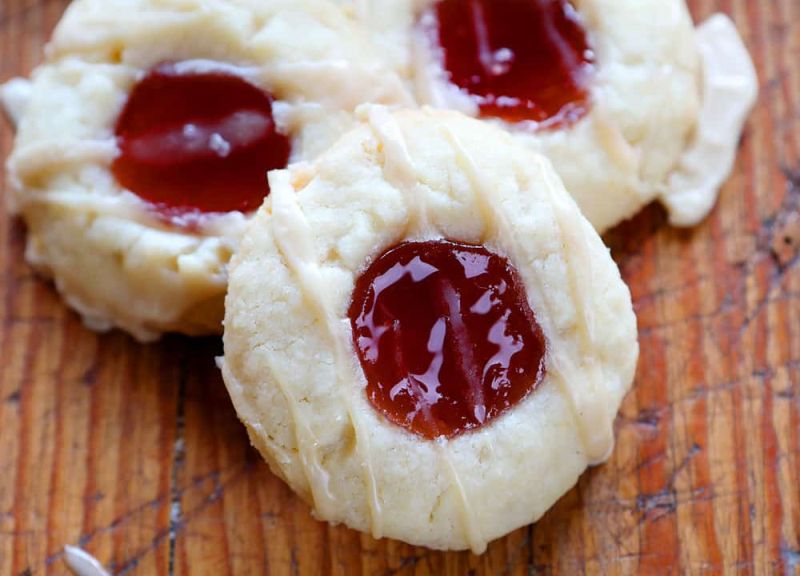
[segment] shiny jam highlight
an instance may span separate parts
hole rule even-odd
[[[392,422],[423,438],[453,437],[485,425],[521,401],[536,388],[544,373],[545,340],[529,306],[522,282],[508,260],[481,247],[444,241],[404,243],[384,253],[358,279],[349,313],[355,347],[367,380],[367,395],[373,406]]]
[[[272,113],[272,99],[270,95],[236,75],[223,70],[193,71],[180,64],[166,63],[154,68],[134,87],[116,125],[115,132],[121,153],[112,165],[112,171],[119,184],[152,205],[156,213],[168,220],[179,222],[192,215],[238,211],[249,212],[258,208],[268,193],[267,171],[287,166],[290,152],[290,140],[277,130]]]
[[[573,124],[585,115],[589,108],[589,85],[594,69],[594,56],[575,8],[565,0],[439,0],[422,19],[430,40],[441,55],[441,63],[451,82],[470,95],[478,105],[483,116],[496,117],[510,122],[535,121],[544,129],[553,129]]]

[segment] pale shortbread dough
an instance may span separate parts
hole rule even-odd
[[[225,355],[220,363],[228,390],[253,442],[276,473],[314,507],[317,517],[368,532],[434,548],[484,550],[488,542],[537,519],[571,487],[587,466],[605,461],[612,449],[614,416],[632,381],[638,354],[636,323],[629,293],[606,247],[566,191],[547,160],[515,142],[506,132],[454,112],[426,110],[390,113],[382,107],[363,107],[364,123],[313,163],[304,163],[270,174],[271,196],[248,225],[239,253],[233,257],[225,323]],[[519,272],[547,342],[546,377],[534,394],[483,429],[446,441],[425,441],[386,421],[366,400],[365,379],[353,348],[348,311],[356,278],[372,259],[404,240],[441,238],[483,245],[509,258]]]
[[[199,69],[227,67],[275,95],[274,113],[279,127],[292,136],[293,160],[313,158],[353,124],[353,111],[361,102],[410,103],[402,82],[376,59],[365,34],[340,8],[325,0],[77,0],[70,5],[47,48],[45,63],[34,71],[30,83],[19,80],[8,83],[1,93],[9,115],[18,121],[17,139],[8,163],[10,200],[29,225],[28,259],[36,268],[53,277],[59,290],[92,328],[103,330],[117,326],[146,341],[165,331],[201,334],[221,332],[227,262],[248,216],[238,213],[212,218],[194,233],[165,226],[146,211],[137,196],[119,189],[108,168],[118,152],[112,129],[132,85],[152,66],[168,60]]]
[[[549,132],[532,133],[530,128],[490,119],[513,132],[520,142],[548,156],[585,215],[601,233],[632,215],[657,198],[668,208],[673,225],[695,225],[708,214],[732,168],[742,128],[757,95],[757,80],[751,59],[732,21],[719,14],[695,31],[684,0],[573,0],[595,54],[598,72],[591,86],[592,107],[590,113],[573,127]],[[479,113],[475,104],[448,81],[427,39],[415,23],[435,0],[338,0],[372,32],[386,59],[413,84],[420,104],[457,109],[474,116]]]

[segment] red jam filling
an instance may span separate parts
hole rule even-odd
[[[545,340],[528,303],[522,282],[508,260],[481,247],[442,241],[403,243],[380,256],[358,280],[349,312],[355,347],[367,380],[367,396],[374,407],[392,422],[424,438],[453,437],[485,425],[521,401],[536,388],[544,373]]]
[[[594,69],[594,57],[575,8],[566,0],[440,0],[421,21],[430,29],[431,42],[441,48],[442,64],[451,82],[470,95],[478,105],[483,116],[497,117],[512,122],[533,121],[545,128],[556,128],[571,125],[585,115],[589,107],[588,85]]]
[[[111,167],[118,183],[152,205],[158,214],[170,220],[179,221],[188,215],[237,211],[249,212],[259,207],[268,193],[267,171],[287,166],[290,152],[289,138],[277,130],[273,117],[271,96],[238,76],[225,71],[190,71],[179,64],[165,63],[154,68],[134,87],[118,120],[115,130],[121,153]]]

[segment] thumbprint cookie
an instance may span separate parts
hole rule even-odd
[[[488,542],[536,520],[575,484],[583,470],[610,457],[615,415],[633,379],[638,353],[636,322],[629,293],[609,252],[547,161],[496,126],[453,112],[427,109],[390,112],[382,106],[360,108],[362,123],[316,160],[270,173],[271,195],[249,223],[231,266],[221,367],[228,390],[251,439],[275,473],[312,505],[317,517],[373,534],[439,549],[485,550]]]
[[[31,79],[10,81],[1,91],[6,108],[18,130],[8,164],[12,205],[29,225],[28,260],[40,271],[53,278],[62,295],[93,329],[123,328],[144,341],[168,331],[198,334],[220,333],[228,262],[246,222],[268,194],[267,172],[292,162],[313,158],[355,123],[355,108],[364,101],[406,105],[410,99],[398,76],[380,63],[360,27],[337,6],[325,0],[77,0],[70,5],[47,48],[45,62],[34,71]]]
[[[667,207],[673,225],[689,226],[700,222],[712,209],[719,190],[731,172],[742,128],[757,95],[757,81],[752,61],[732,21],[718,14],[695,30],[684,0],[344,0],[340,2],[371,30],[387,61],[411,83],[420,104],[455,109],[506,128],[523,144],[549,157],[588,220],[601,232],[630,217],[656,199]]]

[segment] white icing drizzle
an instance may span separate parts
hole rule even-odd
[[[177,62],[172,65],[178,74],[185,74],[189,73],[200,74],[204,74],[218,72],[222,72],[252,81],[258,78],[264,68],[259,66],[242,66],[229,63],[205,59],[191,59]],[[143,77],[144,71],[141,72]]]
[[[170,224],[166,224],[148,212],[146,202],[131,192],[124,190],[114,194],[87,194],[81,191],[67,190],[54,192],[28,189],[24,197],[15,199],[22,205],[41,203],[77,212],[83,212],[94,217],[115,217],[140,224],[145,227],[156,230],[160,230],[182,236],[186,236]],[[199,234],[209,239],[218,239],[220,243],[233,250],[247,223],[249,217],[243,213],[237,211],[221,214],[212,214],[195,218],[185,217],[182,221],[196,226]],[[181,223],[181,218],[176,218],[177,223]],[[196,237],[198,232],[190,236]]]
[[[295,461],[294,453],[272,437],[260,421],[258,415],[254,412],[252,404],[234,402],[237,413],[250,434],[251,440],[262,454],[268,461],[273,460],[283,469],[290,467]],[[241,398],[247,388],[235,374],[225,356],[215,358],[216,367],[223,373],[224,379],[229,390],[236,390],[230,394],[232,398]],[[268,455],[258,444],[263,443],[268,449]]]
[[[64,547],[64,561],[71,572],[77,576],[110,576],[109,572],[105,570],[101,563],[95,558],[80,548],[68,545]]]
[[[569,253],[572,264],[568,267],[570,295],[576,309],[582,354],[579,359],[581,370],[568,355],[555,353],[551,355],[550,373],[569,391],[572,406],[579,423],[579,430],[589,464],[595,465],[606,461],[612,452],[614,444],[614,434],[613,430],[614,412],[608,409],[602,384],[604,376],[601,366],[593,352],[596,348],[597,333],[592,302],[587,302],[585,298],[590,297],[591,291],[581,287],[593,285],[595,280],[595,260],[589,252],[584,238],[579,237],[580,229],[574,219],[574,210],[567,210],[566,199],[550,193],[551,204],[560,230],[565,252]],[[575,386],[580,383],[580,390]]]
[[[44,172],[66,169],[76,165],[87,164],[110,164],[118,154],[116,142],[112,139],[98,140],[46,141],[28,145],[14,154],[11,159],[11,165],[17,177],[23,181],[31,179]]]
[[[345,332],[335,314],[315,255],[312,230],[297,202],[296,192],[289,182],[289,173],[275,173],[271,179],[272,219],[272,228],[278,249],[285,258],[290,269],[296,277],[306,300],[328,333],[333,349],[338,388],[344,401],[356,438],[356,449],[362,462],[362,469],[369,494],[368,500],[372,533],[375,538],[381,538],[383,529],[383,513],[369,451],[369,441],[359,416],[343,383],[348,381],[348,357]],[[319,473],[320,466],[316,454],[309,450],[309,439],[314,442],[313,432],[307,428],[297,437],[302,453],[311,456],[309,460],[315,473]],[[324,505],[331,506],[335,498],[328,493]],[[299,415],[294,408],[293,420],[297,423]],[[310,482],[312,490],[316,480],[313,473]],[[281,384],[288,399],[293,398]],[[325,513],[325,509],[319,509],[329,518],[334,515]]]
[[[18,125],[26,109],[32,93],[32,84],[29,80],[22,78],[13,78],[3,85],[0,85],[0,103],[9,119],[15,127]]]
[[[603,148],[612,162],[622,170],[629,173],[635,173],[641,164],[641,152],[627,140],[619,124],[611,119],[607,111],[600,107],[596,107],[592,113],[594,130]],[[638,198],[639,194],[634,187],[626,191],[632,196]]]
[[[383,148],[384,160],[383,172],[386,179],[404,194],[409,211],[408,215],[407,236],[420,235],[433,235],[433,229],[429,220],[416,175],[416,168],[407,148],[401,129],[396,121],[385,107],[379,106],[374,106],[369,108],[368,119],[375,135],[379,140]]]
[[[558,351],[558,347],[566,343],[550,342],[548,356],[548,372],[558,383],[569,399],[587,458],[592,464],[605,461],[613,448],[613,419],[602,400],[603,395],[599,384],[602,374],[596,359],[592,353],[595,334],[592,307],[584,302],[581,285],[590,285],[593,280],[593,261],[584,246],[584,242],[576,236],[568,218],[573,211],[566,211],[565,200],[550,192],[551,202],[562,237],[564,248],[578,261],[569,267],[571,296],[579,319],[577,323],[580,329],[582,356],[581,360],[588,378],[579,377],[577,368],[567,356]],[[485,221],[490,223],[489,235],[500,239],[501,243],[517,254],[521,253],[517,240],[511,233],[512,225],[491,199],[491,188],[470,155],[453,132],[445,127],[445,132],[474,185]],[[544,286],[539,280],[540,290],[544,291]],[[575,386],[578,382],[581,386],[580,390]]]
[[[68,191],[51,192],[29,191],[24,199],[24,204],[34,204],[40,202],[69,209],[78,210],[87,209],[90,213],[129,218],[131,211],[131,200],[122,195],[88,195],[82,192]]]
[[[460,505],[459,507],[466,538],[472,552],[477,555],[483,554],[486,550],[488,545],[488,541],[479,528],[480,524],[472,506],[471,506],[461,479],[453,461],[450,449],[445,439],[441,439],[437,441],[437,446],[442,460],[445,464],[450,480],[451,487],[456,491]]]
[[[578,317],[582,319],[578,324],[583,354],[580,359],[585,377],[580,391],[571,382],[581,381],[578,375],[578,367],[566,354],[553,354],[552,375],[560,380],[570,391],[573,407],[582,424],[580,428],[588,461],[592,464],[599,464],[608,459],[614,446],[613,413],[606,404],[602,384],[604,377],[603,371],[592,351],[596,348],[597,332],[592,303],[585,300],[591,292],[581,287],[594,285],[594,268],[595,260],[586,248],[585,240],[578,236],[572,212],[566,210],[563,201],[551,194],[552,203],[565,247],[570,254],[573,261],[569,268],[570,292]]]
[[[662,200],[669,211],[671,224],[678,226],[693,226],[706,217],[713,207],[721,187],[732,171],[741,133],[746,119],[756,100],[758,92],[758,80],[753,62],[733,22],[725,15],[715,14],[696,30],[696,40],[703,67],[703,101],[698,125],[694,140],[682,156],[676,169],[672,174]]]
[[[516,247],[516,243],[510,233],[511,227],[504,215],[495,208],[495,204],[489,199],[489,186],[475,164],[471,156],[466,150],[456,135],[447,127],[443,127],[443,132],[445,136],[452,145],[461,164],[466,170],[476,193],[476,198],[483,220],[487,227],[484,236],[501,238],[501,242],[507,246]]]
[[[371,107],[368,117],[372,129],[383,145],[385,162],[384,173],[389,181],[402,191],[409,206],[409,224],[406,236],[431,237],[435,234],[428,221],[425,205],[418,187],[415,167],[407,148],[404,136],[395,118],[384,107]],[[450,480],[451,489],[455,491],[459,505],[464,532],[471,548],[477,555],[486,550],[487,540],[481,533],[474,510],[467,495],[451,456],[449,445],[445,439],[437,441],[440,454],[440,459]]]

